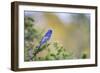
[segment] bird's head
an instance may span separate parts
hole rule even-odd
[[[52,33],[52,30],[50,29],[47,31],[50,33]]]

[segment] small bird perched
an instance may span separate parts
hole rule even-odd
[[[38,49],[40,49],[42,45],[43,45],[49,40],[50,40],[52,34],[52,30],[50,29],[49,29],[42,38],[38,47],[36,48],[38,48],[36,52],[33,54],[36,55],[40,50]]]

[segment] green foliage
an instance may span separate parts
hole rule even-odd
[[[35,56],[35,59],[34,60],[36,60],[36,61],[38,60],[39,62],[40,60],[62,60],[62,59],[71,59],[72,58],[72,55],[65,50],[62,46],[59,46],[59,43],[55,42],[52,44],[49,43],[49,44],[48,43],[41,47],[40,49],[43,49],[40,52],[42,52],[43,50],[47,50],[46,52],[48,53],[44,56],[42,57]],[[52,46],[52,49],[51,46]],[[48,46],[48,45],[50,45]]]
[[[87,57],[88,56],[84,53],[82,56],[82,59],[86,59]]]
[[[25,46],[24,53],[25,54],[24,59],[26,61],[31,61],[29,60],[33,57],[31,56],[30,55],[29,49],[31,48],[32,53],[31,51],[32,54],[35,50],[34,49],[37,45],[39,42],[39,41],[42,37],[41,34],[42,36],[42,31],[40,30],[41,31],[37,31],[39,30],[34,27],[34,19],[30,17],[25,16],[24,21],[24,48]],[[37,44],[36,45],[36,43],[37,43]]]

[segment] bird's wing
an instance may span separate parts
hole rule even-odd
[[[48,36],[44,36],[46,37],[43,37],[40,43],[40,44],[44,44],[48,39]]]

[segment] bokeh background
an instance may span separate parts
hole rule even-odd
[[[24,43],[24,60],[27,61],[33,61],[53,60],[71,59],[85,59],[90,58],[90,14],[82,13],[78,13],[56,12],[48,12],[30,11],[24,11]],[[41,39],[48,30],[48,29],[52,29],[53,31],[51,39],[49,40],[47,44],[43,45],[41,49],[43,49],[35,56],[34,56],[33,52],[37,49],[36,47],[38,46]]]

